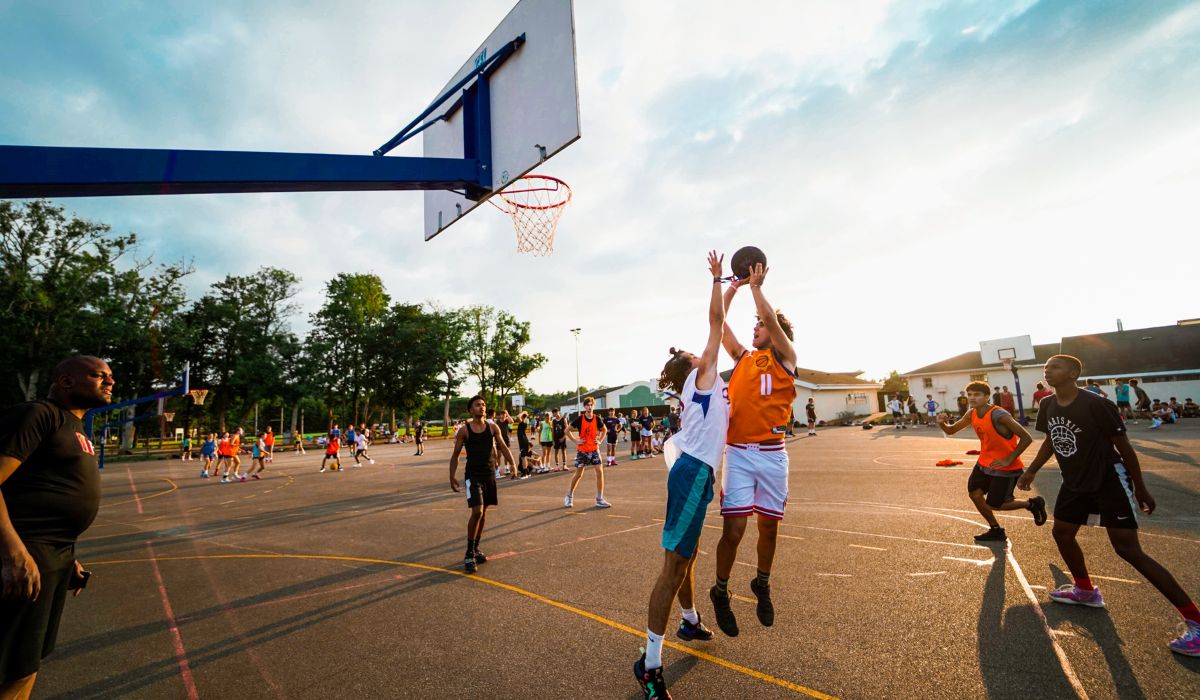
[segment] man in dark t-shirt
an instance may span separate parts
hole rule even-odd
[[[1057,355],[1048,360],[1044,369],[1046,381],[1056,393],[1042,400],[1035,428],[1048,436],[1016,487],[1028,491],[1038,470],[1054,455],[1058,462],[1063,482],[1054,507],[1054,540],[1075,581],[1049,594],[1054,602],[1093,607],[1105,607],[1099,591],[1091,582],[1082,550],[1076,539],[1079,528],[1088,523],[1090,517],[1097,514],[1117,554],[1128,562],[1175,606],[1185,620],[1186,632],[1168,645],[1173,652],[1200,657],[1200,611],[1169,571],[1142,550],[1137,533],[1137,511],[1150,515],[1156,506],[1143,480],[1138,458],[1131,445],[1116,406],[1100,396],[1077,388],[1083,365],[1073,356]]]
[[[449,479],[452,490],[457,493],[461,487],[456,477],[460,455],[465,448],[467,455],[464,480],[468,506],[471,510],[467,530],[467,547],[464,559],[464,568],[467,573],[475,573],[478,564],[486,563],[487,557],[478,549],[485,523],[487,507],[498,505],[496,478],[492,463],[492,451],[497,450],[510,468],[509,479],[518,479],[516,464],[508,445],[503,440],[496,422],[485,419],[486,401],[482,396],[473,396],[468,403],[471,419],[457,430],[449,470]]]
[[[560,410],[556,408],[553,412],[552,422],[551,420],[553,439],[553,454],[555,465],[554,471],[566,471],[566,435],[567,423],[565,418],[560,414]]]
[[[0,420],[0,576],[4,582],[0,606],[0,697],[29,697],[42,659],[53,650],[68,588],[78,593],[90,575],[74,557],[74,542],[94,521],[100,502],[100,480],[94,450],[80,420],[88,409],[110,404],[114,382],[108,364],[96,357],[76,356],[62,361],[54,370],[48,399],[23,403],[6,410]]]

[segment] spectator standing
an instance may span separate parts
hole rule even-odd
[[[3,588],[0,603],[0,697],[29,698],[42,660],[53,651],[68,589],[79,595],[90,575],[74,557],[76,540],[93,522],[100,503],[100,476],[92,442],[83,432],[82,419],[87,410],[110,404],[114,382],[109,364],[97,357],[75,356],[62,361],[54,370],[48,399],[23,403],[8,409],[0,420],[0,567],[3,571]]]

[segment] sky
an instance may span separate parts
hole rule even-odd
[[[710,281],[704,254],[757,244],[770,260],[764,294],[794,322],[799,366],[878,378],[978,348],[979,340],[1029,334],[1036,344],[1078,334],[1170,324],[1200,315],[1194,291],[1200,250],[1200,4],[1054,1],[628,2],[581,0],[574,7],[582,138],[538,170],[570,182],[574,198],[561,218],[553,257],[518,256],[509,219],[483,206],[427,244],[423,242],[420,192],[249,194],[62,199],[67,211],[140,235],[143,253],[160,261],[193,260],[189,289],[195,299],[214,281],[272,264],[298,273],[305,313],[319,307],[325,282],[340,271],[377,273],[395,301],[494,305],[531,322],[531,348],[549,359],[527,382],[540,393],[574,388],[577,348],[579,381],[589,388],[657,377],[670,347],[703,348]],[[0,144],[368,154],[417,115],[508,11],[512,0],[429,2],[0,2]],[[750,294],[742,293],[729,313],[734,333],[747,344],[754,321]],[[394,153],[419,155],[419,138]]]

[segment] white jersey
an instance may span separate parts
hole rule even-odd
[[[677,454],[685,452],[708,465],[717,471],[724,455],[729,419],[729,404],[726,386],[720,375],[716,373],[713,387],[707,391],[697,390],[696,383],[699,369],[693,369],[687,378],[680,394],[682,409],[680,414],[681,430],[669,439],[666,454]],[[674,462],[673,458],[668,460],[668,466]]]

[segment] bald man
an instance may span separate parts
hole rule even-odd
[[[94,449],[81,421],[87,410],[110,404],[114,382],[108,363],[94,356],[73,356],[61,362],[54,370],[48,398],[12,406],[0,418],[0,576],[3,585],[0,600],[0,698],[29,698],[42,660],[53,650],[67,591],[72,588],[77,596],[89,575],[74,557],[74,543],[95,519],[100,499],[100,481]]]

